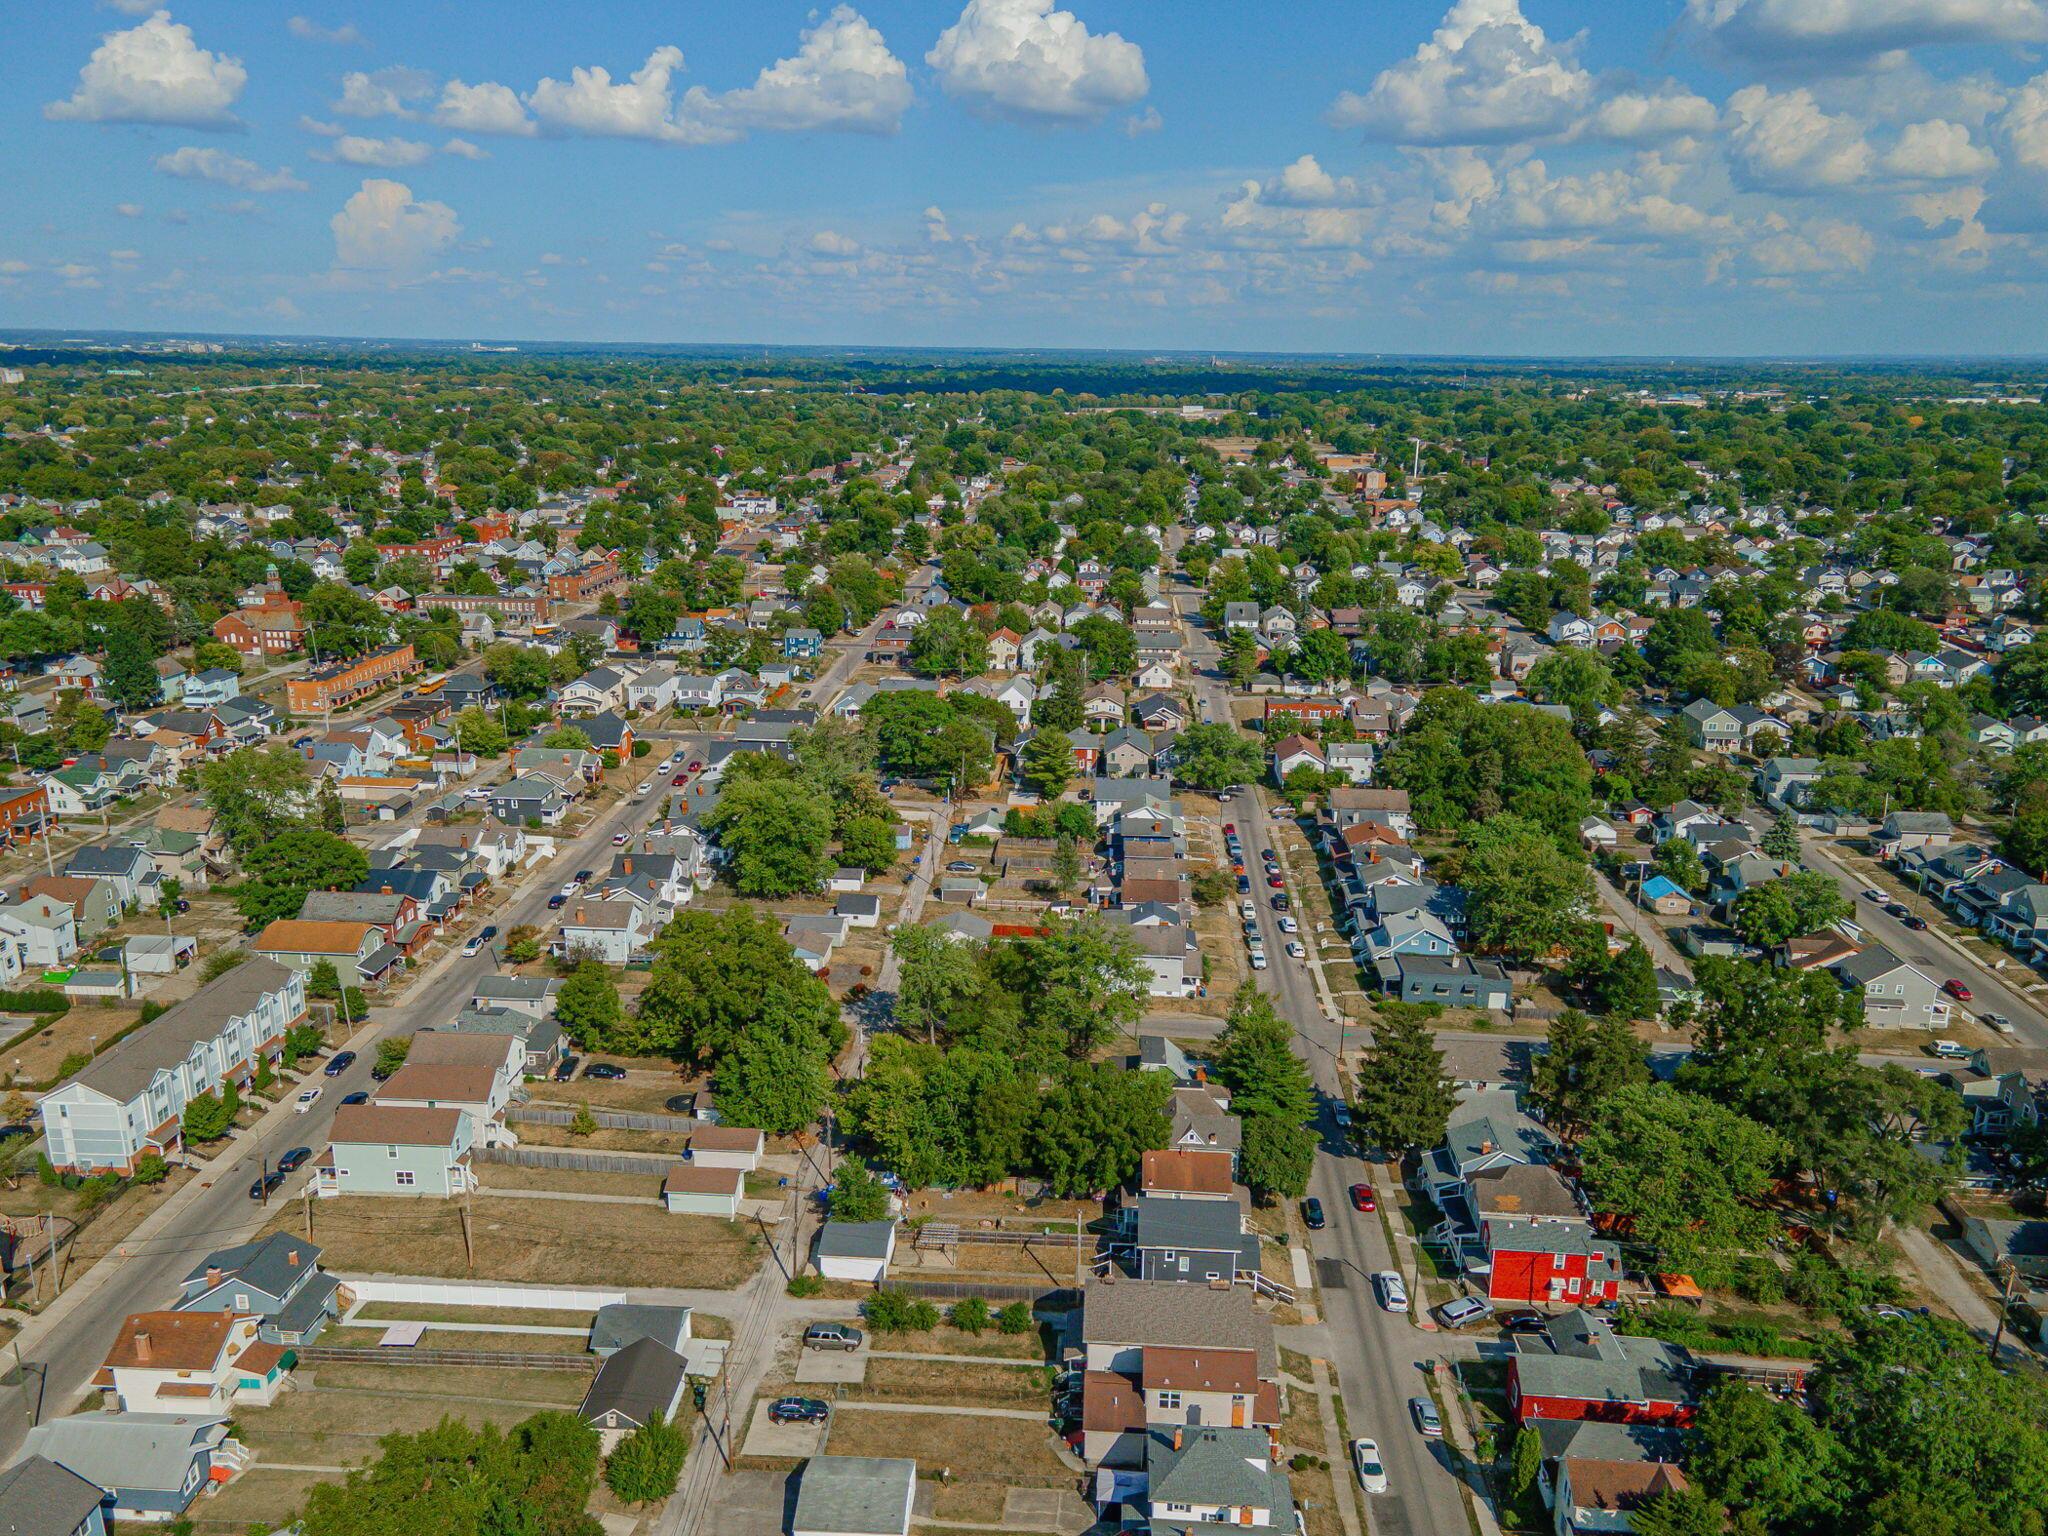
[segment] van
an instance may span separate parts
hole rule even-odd
[[[1461,1328],[1492,1314],[1495,1309],[1490,1301],[1476,1296],[1466,1296],[1454,1299],[1442,1305],[1437,1312],[1438,1319],[1443,1326],[1454,1329]]]

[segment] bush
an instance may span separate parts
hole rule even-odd
[[[825,1284],[821,1277],[813,1274],[804,1274],[792,1278],[785,1287],[787,1296],[800,1299],[814,1297],[822,1293]]]
[[[613,1494],[628,1503],[648,1503],[670,1497],[682,1472],[689,1444],[684,1431],[656,1413],[642,1426],[625,1437],[606,1460],[605,1482]]]
[[[38,1182],[46,1188],[55,1188],[60,1186],[62,1177],[46,1154],[38,1153],[36,1166]]]
[[[59,1080],[67,1079],[81,1071],[92,1062],[92,1053],[85,1051],[78,1051],[67,1054],[59,1064],[56,1075]]]
[[[1743,1299],[1755,1305],[1770,1306],[1782,1302],[1785,1296],[1785,1277],[1771,1257],[1762,1255],[1747,1255],[1737,1262],[1733,1286]]]
[[[243,949],[227,949],[218,951],[207,959],[202,966],[202,980],[211,981],[240,965],[250,958],[251,951]]]
[[[568,1128],[574,1136],[589,1136],[596,1133],[600,1127],[587,1102],[580,1103]]]
[[[95,1210],[114,1196],[120,1187],[120,1177],[110,1172],[103,1172],[84,1179],[78,1188],[78,1206],[81,1212],[89,1212]]]
[[[984,1299],[977,1297],[969,1297],[955,1303],[948,1311],[947,1320],[954,1329],[976,1335],[985,1331],[992,1323],[991,1311]]]
[[[1005,1306],[996,1314],[995,1323],[1001,1333],[1009,1335],[1021,1335],[1031,1332],[1036,1324],[1029,1303],[1018,1301]]]
[[[51,1013],[62,1014],[70,1008],[70,999],[61,990],[42,988],[26,989],[0,989],[0,1011],[33,1014]]]
[[[632,749],[632,756],[636,759],[644,758],[652,753],[652,743],[643,739],[636,739]]]
[[[144,1153],[138,1158],[132,1180],[139,1185],[149,1186],[163,1183],[168,1178],[169,1166],[166,1160],[159,1152],[152,1151]]]
[[[875,1332],[884,1334],[932,1331],[939,1325],[938,1309],[929,1301],[915,1300],[900,1291],[880,1290],[862,1304],[863,1317]]]

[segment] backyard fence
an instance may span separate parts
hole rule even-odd
[[[676,1164],[673,1154],[612,1152],[520,1146],[516,1147],[477,1147],[472,1149],[472,1157],[477,1163],[560,1170],[611,1173],[658,1175]]]
[[[588,1112],[600,1128],[689,1135],[709,1123],[690,1116],[613,1110],[591,1107]],[[509,1122],[559,1126],[571,1125],[581,1111],[529,1105],[511,1107],[505,1116]]]
[[[405,1364],[423,1366],[561,1370],[590,1374],[595,1362],[587,1355],[539,1351],[523,1352],[423,1348],[416,1346],[395,1347],[297,1346],[295,1352],[303,1364],[348,1363]]]

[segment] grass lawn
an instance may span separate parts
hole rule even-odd
[[[650,1199],[660,1199],[664,1174],[653,1166],[645,1173],[618,1173],[530,1167],[492,1163],[483,1165],[479,1175],[484,1194],[493,1189],[540,1190],[563,1192],[637,1196]]]
[[[684,1135],[600,1128],[588,1135],[576,1135],[567,1125],[548,1125],[521,1120],[515,1126],[522,1145],[568,1148],[595,1151],[616,1151],[650,1154],[679,1159],[687,1141]],[[549,1107],[567,1107],[573,1112],[575,1105]]]
[[[33,1036],[11,1048],[5,1065],[18,1082],[54,1086],[60,1066],[67,1057],[106,1048],[116,1035],[135,1024],[140,1014],[140,1003],[101,1008],[96,1001],[79,1001]],[[25,977],[22,985],[33,987],[40,983]]]
[[[594,1317],[591,1312],[509,1307],[500,1308],[384,1301],[366,1304],[358,1310],[358,1318],[365,1321],[445,1321],[523,1325],[588,1327]]]
[[[652,1113],[670,1113],[664,1108],[666,1100],[690,1089],[693,1082],[670,1069],[659,1074],[635,1070],[641,1063],[618,1061],[634,1072],[627,1080],[591,1080],[580,1077],[568,1083],[534,1084],[532,1102],[534,1106],[574,1109],[585,1102],[593,1109],[611,1109]],[[617,1060],[600,1056],[592,1059]]]
[[[850,1390],[859,1401],[901,1402],[968,1407],[1020,1408],[1049,1408],[1049,1394],[1038,1371],[1000,1364],[970,1365],[952,1361],[919,1361],[869,1358],[864,1384]]]
[[[570,1335],[485,1332],[443,1329],[429,1325],[419,1344],[420,1348],[507,1352],[514,1353],[583,1355],[587,1352],[587,1337]],[[349,1326],[336,1328],[322,1336],[322,1342],[345,1348],[381,1350],[382,1326]]]
[[[575,1374],[555,1368],[525,1370],[479,1367],[425,1367],[369,1360],[362,1362],[325,1362],[298,1370],[297,1379],[328,1389],[355,1390],[367,1400],[380,1395],[415,1396],[425,1394],[485,1401],[501,1401],[523,1406],[530,1412],[545,1407],[574,1406],[580,1401],[582,1389]]]
[[[452,1416],[470,1423],[511,1426],[544,1407],[574,1408],[582,1397],[583,1378],[567,1373],[554,1373],[548,1396],[537,1401],[498,1391],[496,1378],[518,1372],[454,1373],[471,1376],[487,1373],[493,1381],[472,1383],[476,1393],[459,1393],[448,1383],[448,1373],[417,1367],[367,1367],[352,1368],[386,1378],[388,1383],[369,1388],[335,1385],[331,1367],[317,1367],[269,1408],[237,1410],[237,1436],[258,1451],[263,1461],[351,1467],[376,1456],[378,1439],[392,1432],[415,1433]]]
[[[950,1467],[957,1481],[1058,1488],[1070,1482],[1073,1476],[1054,1454],[1051,1432],[1042,1422],[840,1409],[833,1416],[827,1447],[831,1455],[902,1456],[905,1447],[929,1447],[931,1454],[919,1455],[921,1480]]]
[[[342,1475],[267,1469],[259,1463],[211,1496],[196,1500],[186,1512],[196,1536],[239,1536],[252,1529],[268,1531],[288,1525],[303,1505],[308,1487],[315,1482],[340,1481]]]
[[[874,1349],[931,1354],[958,1354],[1040,1362],[1046,1358],[1045,1347],[1036,1329],[1032,1333],[1009,1335],[990,1330],[977,1335],[943,1326],[930,1332],[873,1335]]]
[[[758,1263],[759,1238],[742,1224],[705,1217],[671,1216],[659,1207],[522,1199],[484,1202],[473,1214],[475,1267],[466,1266],[460,1205],[429,1199],[343,1197],[314,1203],[315,1241],[322,1246],[324,1263],[331,1271],[584,1285],[731,1288],[742,1282]],[[301,1230],[301,1212],[280,1212],[264,1230]]]

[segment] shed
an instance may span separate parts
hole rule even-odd
[[[689,1143],[689,1161],[699,1169],[735,1169],[750,1173],[758,1168],[764,1148],[765,1137],[758,1129],[720,1125],[702,1125],[691,1133]]]
[[[886,1274],[895,1247],[895,1223],[887,1220],[864,1222],[827,1221],[819,1230],[815,1247],[815,1259],[819,1273],[826,1278],[858,1281],[879,1284]]]
[[[664,1179],[663,1197],[666,1208],[671,1214],[690,1214],[734,1218],[738,1213],[738,1204],[743,1192],[745,1173],[740,1167],[679,1164],[671,1168]]]
[[[802,1473],[791,1528],[792,1536],[908,1536],[916,1492],[917,1464],[913,1459],[822,1455],[809,1458]]]

